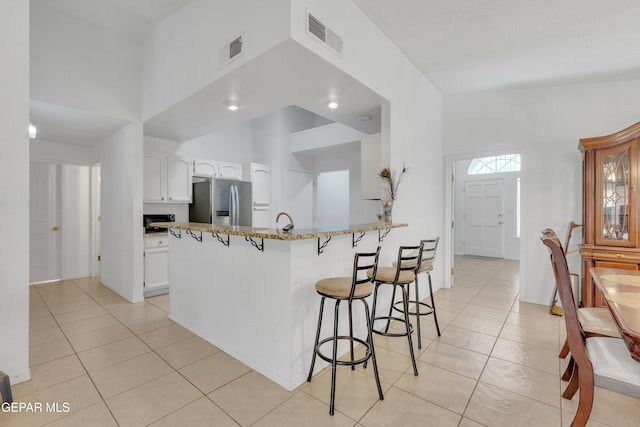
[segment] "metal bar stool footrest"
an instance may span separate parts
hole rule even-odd
[[[423,312],[423,311],[418,312],[416,311],[409,311],[409,315],[417,316],[430,315],[434,313],[434,310],[432,306],[428,304],[423,302],[419,302],[420,306],[428,308],[428,311]],[[402,307],[397,307],[397,305],[401,305],[404,303],[401,301],[397,301],[393,306],[393,310],[397,311],[401,313],[405,313]],[[408,303],[411,304],[417,304],[418,302],[414,300],[409,300]]]
[[[414,329],[412,324],[408,324],[410,325],[410,329],[407,333],[406,331],[400,332],[388,332],[377,330],[372,328],[372,332],[383,336],[396,337],[400,337],[407,336],[413,333]],[[374,324],[376,320],[395,321],[400,322],[404,325],[406,319],[397,317],[389,316],[380,316],[373,319]]]
[[[337,360],[336,365],[348,366],[352,366],[360,364],[363,364],[371,358],[371,350],[369,345],[366,341],[359,338],[347,336],[339,336],[335,338],[338,340],[350,341],[361,344],[365,346],[366,352],[364,357],[352,361],[350,360]],[[322,353],[320,347],[324,344],[328,342],[333,342],[334,337],[329,337],[320,341],[316,349],[316,353],[319,357],[327,362],[332,363],[333,358]]]

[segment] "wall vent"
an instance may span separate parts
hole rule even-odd
[[[219,65],[222,66],[228,63],[242,53],[243,43],[242,36],[238,36],[238,37],[222,48],[219,53]]]
[[[312,15],[308,13],[308,20],[307,31],[333,50],[338,54],[342,54],[343,43],[341,38],[329,28],[325,26],[322,22]]]

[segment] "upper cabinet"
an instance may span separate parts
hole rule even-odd
[[[233,179],[242,179],[242,165],[237,163],[223,162],[219,162],[219,167],[218,171],[219,173],[219,177]]]
[[[191,203],[192,199],[192,179],[191,160],[179,157],[175,157],[169,156],[167,159],[167,196],[168,202],[181,203]]]
[[[145,153],[143,164],[143,196],[144,202],[151,203],[190,203],[192,190],[192,161],[183,158],[154,153]]]
[[[620,145],[595,151],[595,213],[594,218],[595,244],[600,245],[607,245],[633,247],[637,246],[637,235],[634,213],[630,217],[631,212],[636,212],[636,177],[637,141],[633,140]]]
[[[166,202],[166,157],[165,155],[149,153],[144,154],[143,167],[143,196],[144,202],[157,202],[161,203]]]
[[[602,137],[580,139],[580,148],[584,155],[583,174],[583,209],[584,243],[581,249],[584,263],[583,274],[583,305],[588,306],[599,306],[602,302],[592,283],[589,268],[596,266],[632,269],[636,270],[640,269],[640,260],[638,232],[638,199],[637,195],[638,181],[638,141],[640,137],[640,123],[614,134]]]
[[[198,159],[194,161],[194,166],[193,175],[200,177],[217,177],[219,173],[218,168],[218,162],[216,161]]]

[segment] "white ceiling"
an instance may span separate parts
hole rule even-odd
[[[640,79],[640,0],[409,0],[353,0],[439,90],[446,93],[621,80]],[[189,3],[190,0],[31,0],[32,8],[42,3],[97,25],[140,43],[157,22]],[[41,137],[48,140],[87,145],[93,138],[123,125],[111,118],[85,117],[82,123],[78,113],[64,109],[54,111],[56,106],[32,104],[32,115],[39,124]],[[196,96],[149,120],[146,126],[150,134],[183,140],[198,133],[195,127],[179,118],[194,117],[194,108],[211,103],[206,112],[219,108],[224,89],[218,85],[208,90],[217,97]],[[358,123],[355,117],[371,107],[376,95],[357,86],[354,95],[363,97],[364,102],[351,104],[351,108],[328,113],[319,108],[322,91],[354,83],[335,72],[331,81],[318,79],[318,86],[307,92],[309,98],[296,104],[315,113],[366,131],[377,123]],[[276,107],[263,99],[267,92],[254,91],[250,99],[243,99],[248,106],[267,108]],[[233,118],[219,116],[218,123],[254,117],[259,111],[247,109]],[[181,123],[182,127],[171,130],[166,125]],[[250,72],[245,72],[243,78],[254,81]],[[284,96],[280,104],[286,104],[291,97]],[[207,127],[214,127],[209,115]]]
[[[42,3],[63,11],[68,14],[102,27],[129,39],[141,42],[152,29],[156,23],[192,1],[193,0],[31,0],[32,6]]]
[[[442,92],[458,92],[620,80],[640,79],[640,1],[633,0],[404,0],[353,0],[429,79]]]

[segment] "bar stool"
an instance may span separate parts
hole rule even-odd
[[[11,389],[9,376],[0,370],[0,394],[1,402],[12,403],[13,401]]]
[[[368,305],[365,298],[371,295],[373,287],[368,271],[372,271],[374,276],[377,270],[380,247],[379,245],[375,253],[355,253],[352,277],[338,277],[328,278],[318,281],[315,286],[317,292],[322,296],[313,355],[307,381],[311,381],[316,358],[318,356],[332,365],[332,372],[330,402],[330,415],[334,414],[336,371],[337,365],[347,365],[354,369],[356,364],[363,364],[366,369],[366,362],[371,359],[380,400],[384,399],[379,378],[374,348],[371,328],[372,324]],[[353,328],[352,301],[361,301],[364,306],[366,318],[367,332],[366,340],[354,337]],[[325,299],[328,298],[335,300],[333,336],[320,340],[320,335]],[[349,318],[349,335],[338,335],[339,319],[339,308],[341,301],[347,301]],[[350,360],[338,360],[337,347],[340,340],[349,341],[350,351]],[[362,358],[354,359],[354,342],[363,345],[366,351]],[[321,345],[332,341],[332,353],[329,357],[321,352]]]
[[[418,348],[421,348],[421,333],[420,316],[433,315],[434,320],[437,331],[437,335],[441,336],[438,322],[433,294],[430,272],[433,270],[433,266],[437,252],[437,248],[439,241],[439,236],[434,239],[421,240],[420,242],[423,246],[420,267],[416,270],[415,289],[415,300],[409,299],[409,304],[414,304],[415,311],[409,311],[409,315],[416,316],[417,324]],[[418,279],[419,273],[426,272],[428,279],[431,305],[425,303],[420,300]],[[392,309],[403,313],[402,301],[398,301],[391,304],[389,315],[390,317]],[[395,301],[395,293],[396,289],[394,286],[392,301]],[[421,306],[427,309],[421,312]],[[396,266],[397,262],[392,263]]]
[[[409,321],[409,285],[416,280],[416,276],[417,266],[421,264],[421,260],[423,244],[422,243],[418,246],[400,246],[398,253],[398,257],[394,267],[386,267],[378,268],[377,273],[373,276],[374,287],[372,313],[372,332],[380,335],[392,337],[407,337],[413,367],[414,375],[418,375],[415,359],[411,334],[413,333],[413,327]],[[376,309],[378,288],[382,285],[391,285],[394,289],[394,297],[396,288],[400,287],[402,291],[403,318],[392,316],[391,307],[388,315],[375,317]],[[404,323],[405,327],[405,331],[401,332],[389,332],[389,327],[392,320]],[[384,331],[375,329],[373,323],[377,320],[387,320]]]

